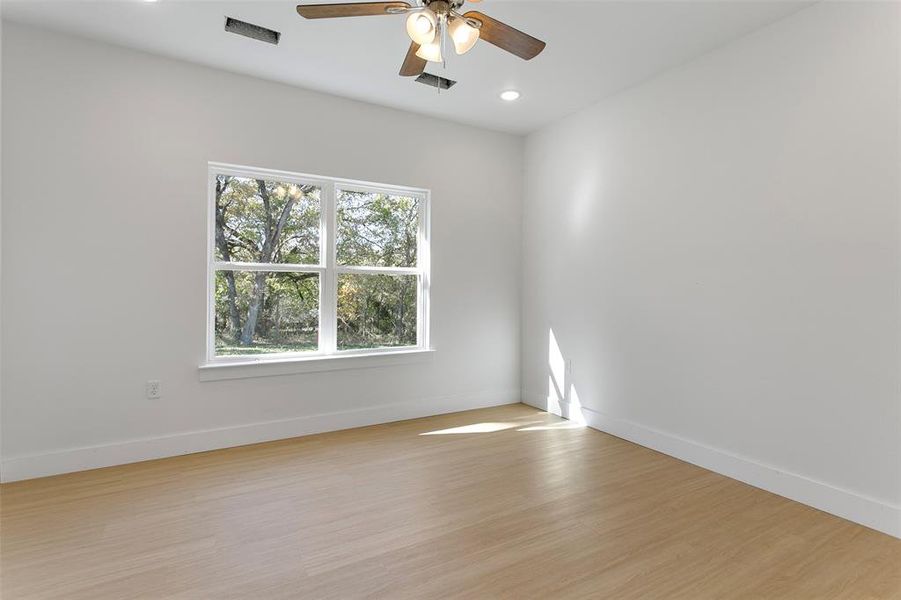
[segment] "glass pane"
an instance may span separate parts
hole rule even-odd
[[[337,345],[339,350],[400,346],[415,346],[417,342],[417,301],[418,275],[343,274],[338,276],[338,316]]]
[[[318,347],[319,315],[319,273],[295,273],[230,271],[217,271],[216,276],[215,303],[215,337],[216,355],[254,355],[289,352],[315,351]]]
[[[315,186],[217,174],[215,182],[216,206],[216,259],[222,261],[266,263],[319,264],[320,216],[320,188]]]
[[[415,267],[417,259],[417,245],[419,200],[411,197],[374,193],[337,190],[337,262],[343,265],[401,267]]]

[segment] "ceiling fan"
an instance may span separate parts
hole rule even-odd
[[[418,0],[416,6],[401,0],[378,2],[361,2],[329,4],[297,5],[297,13],[308,19],[387,15],[407,15],[406,30],[412,42],[400,70],[400,76],[420,76],[428,62],[443,62],[442,45],[445,30],[457,54],[467,53],[480,38],[527,61],[534,58],[546,47],[544,42],[477,11],[458,12],[466,0]],[[469,0],[475,2],[482,0]]]

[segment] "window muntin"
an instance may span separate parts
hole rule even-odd
[[[210,259],[208,335],[208,362],[287,359],[321,356],[428,348],[428,191],[224,165],[210,164]]]

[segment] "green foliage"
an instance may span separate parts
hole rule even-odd
[[[416,198],[340,190],[337,201],[337,259],[339,264],[352,265],[399,267],[416,267],[419,202]]]
[[[215,313],[216,351],[221,355],[256,354],[305,350],[315,350],[318,342],[319,275],[314,273],[251,272],[233,272],[219,271],[216,275]],[[253,298],[256,279],[260,278],[263,282],[262,304],[256,324],[252,345],[243,345],[230,333],[233,329],[229,322],[227,279],[229,273],[235,280],[237,313],[244,315],[248,313]]]
[[[417,276],[398,275],[344,274],[338,277],[338,348],[343,349],[417,345]]]
[[[223,262],[320,264],[320,189],[314,186],[221,175],[216,178],[216,259]],[[215,293],[215,324],[216,352],[220,355],[239,355],[316,350],[319,338],[319,273],[217,271]],[[339,264],[367,266],[415,267],[420,203],[415,198],[341,190],[337,199],[337,255]],[[417,277],[374,274],[340,275],[338,293],[338,349],[416,345]]]
[[[268,263],[319,264],[320,191],[318,187],[219,175],[217,179],[217,212],[223,216],[221,224],[217,218],[218,233],[224,236],[227,250],[217,245],[217,259],[226,261]]]

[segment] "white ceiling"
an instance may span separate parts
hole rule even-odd
[[[810,1],[764,0],[674,1],[523,1],[487,0],[478,5],[467,4],[548,42],[546,50],[529,63],[481,41],[466,56],[449,55],[446,68],[430,63],[427,71],[460,81],[452,90],[441,92],[396,75],[409,44],[402,16],[383,16],[310,21],[298,17],[293,1],[160,0],[152,3],[141,0],[5,0],[2,7],[3,18],[93,38],[233,71],[371,102],[499,130],[526,133],[803,8]],[[280,44],[276,47],[224,32],[224,16],[230,16],[283,32]],[[502,102],[497,94],[508,87],[521,91],[522,99],[513,103]]]

